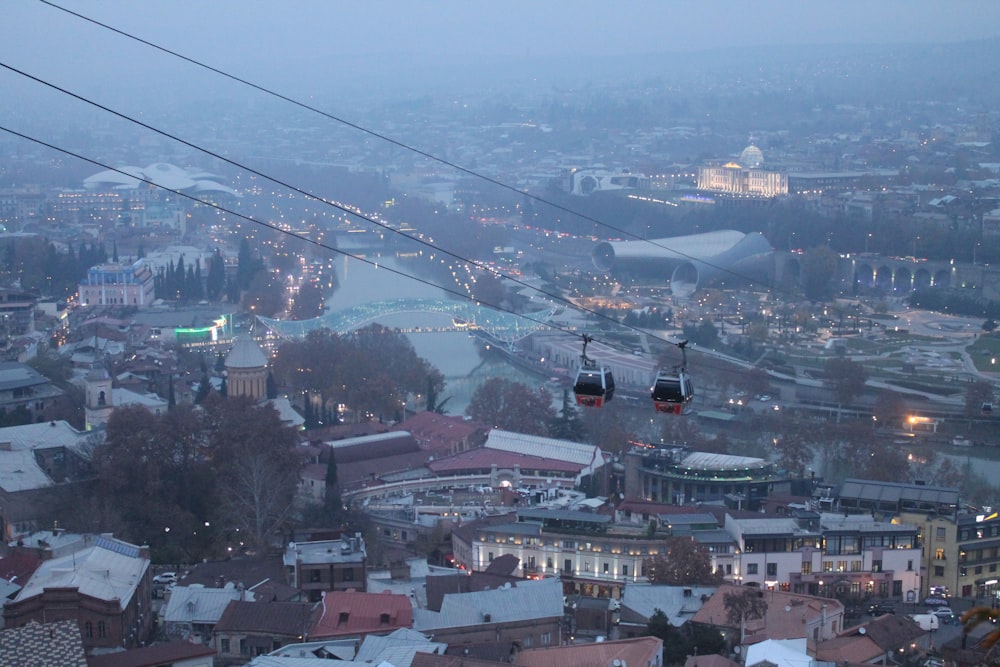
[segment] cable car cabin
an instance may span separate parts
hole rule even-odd
[[[987,416],[992,416],[993,408],[993,404],[990,402],[983,402],[981,408],[982,415]]]
[[[694,397],[693,385],[690,378],[686,372],[682,371],[676,374],[658,373],[651,394],[656,412],[661,413],[679,415],[683,413],[684,406]]]
[[[615,385],[612,373],[609,368],[594,366],[583,366],[578,372],[573,388],[577,405],[588,407],[594,407],[599,408],[612,399],[615,389]]]

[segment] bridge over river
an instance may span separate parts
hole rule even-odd
[[[476,330],[496,342],[511,348],[519,341],[537,331],[548,328],[547,324],[558,308],[551,308],[522,315],[502,311],[468,301],[453,301],[441,299],[401,298],[367,303],[306,320],[283,320],[258,316],[257,320],[279,337],[292,339],[303,338],[310,330],[327,329],[339,334],[347,334],[392,314],[437,314],[449,318],[449,322],[440,326],[415,326],[411,328],[398,328],[405,333]]]

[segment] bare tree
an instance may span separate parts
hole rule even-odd
[[[737,588],[732,592],[725,592],[723,600],[728,622],[740,628],[740,645],[745,644],[745,625],[748,620],[762,619],[766,614],[768,607],[767,603],[763,596],[761,591],[755,588]]]

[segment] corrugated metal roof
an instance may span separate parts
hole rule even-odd
[[[254,601],[254,594],[250,591],[243,591],[233,588],[212,588],[177,586],[172,589],[164,615],[164,622],[169,623],[200,623],[213,624],[218,622],[230,601],[243,599],[249,601]]]
[[[484,446],[487,448],[519,453],[539,457],[565,461],[584,466],[593,464],[597,467],[603,463],[600,450],[595,446],[556,439],[511,432],[498,429],[492,429]]]
[[[44,561],[15,599],[18,602],[41,595],[45,588],[76,588],[82,594],[104,601],[117,601],[120,608],[125,609],[151,562],[145,557],[128,555],[98,544],[67,555]]]
[[[418,609],[414,610],[414,630],[425,631],[442,628],[462,627],[481,624],[487,616],[494,623],[510,622],[559,617],[563,615],[563,601],[562,582],[557,578],[547,578],[542,580],[519,582],[515,587],[465,593],[445,594],[440,612]]]

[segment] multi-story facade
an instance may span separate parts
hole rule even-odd
[[[91,267],[86,277],[79,285],[79,301],[81,306],[126,306],[143,307],[151,305],[154,299],[154,277],[151,269],[145,261],[141,259],[129,265],[109,263]]]
[[[697,188],[707,192],[713,192],[733,196],[756,197],[774,197],[788,194],[788,174],[757,168],[748,168],[736,163],[728,163],[724,165],[700,167],[698,171]]]
[[[619,526],[609,531],[611,517],[588,512],[560,510],[536,510],[519,515],[509,514],[498,522],[479,521],[452,528],[452,547],[457,566],[482,572],[497,558],[510,553],[520,560],[521,575],[536,578],[561,577],[565,594],[620,598],[625,584],[645,580],[644,559],[664,553],[663,539],[649,538],[646,528]]]
[[[963,598],[974,598],[992,606],[1000,605],[1000,523],[1000,515],[994,511],[989,513],[969,514],[960,515],[957,520],[957,550],[958,572],[956,591]]]
[[[318,602],[322,597],[322,593],[327,591],[366,590],[367,564],[365,543],[361,535],[357,534],[353,537],[345,537],[340,540],[329,540],[309,542],[291,542],[283,555],[289,586],[300,589],[308,595],[311,602]]]
[[[884,598],[909,599],[920,590],[920,574],[921,551],[918,526],[877,521],[869,516],[846,516],[802,511],[790,518],[735,519],[727,515],[726,528],[739,543],[732,558],[735,562],[731,579],[738,583],[753,583],[761,587],[842,599],[876,596]]]

